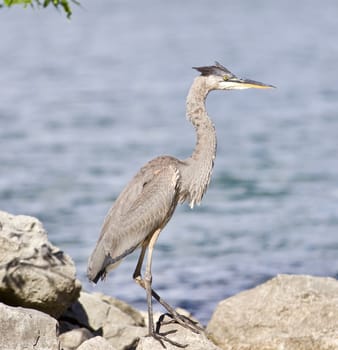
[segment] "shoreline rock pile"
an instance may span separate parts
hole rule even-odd
[[[88,293],[81,290],[81,284],[76,278],[76,268],[71,258],[48,241],[47,234],[40,221],[35,218],[21,215],[16,216],[0,211],[0,349],[5,350],[19,350],[24,349],[49,350],[163,350],[162,344],[147,335],[146,316],[123,301],[98,293]],[[161,332],[176,331],[168,336],[173,340],[181,344],[188,344],[187,350],[273,350],[277,349],[292,350],[338,350],[338,281],[332,278],[305,276],[280,275],[257,287],[224,300],[218,305],[203,335],[195,334],[175,324],[168,324],[161,326]],[[168,343],[164,343],[168,350],[178,348]]]
[[[8,305],[32,308],[46,313],[57,318],[74,302],[78,299],[82,284],[76,278],[76,269],[74,263],[70,257],[48,241],[47,233],[38,219],[22,215],[14,216],[4,212],[0,211],[0,300]]]

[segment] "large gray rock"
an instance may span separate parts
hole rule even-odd
[[[0,210],[0,301],[13,306],[22,306],[36,309],[47,313],[57,318],[64,312],[73,301],[77,299],[81,286],[80,282],[75,278],[75,267],[73,262],[70,257],[51,244],[48,240],[47,235],[40,221],[35,218],[21,215],[14,216]]]
[[[1,350],[20,350],[24,349],[45,350],[59,350],[58,331],[58,324],[56,320],[48,315],[33,309],[27,309],[19,307],[13,307],[0,303],[0,346]]]
[[[90,294],[85,292],[81,292],[80,297],[67,311],[63,316],[67,320],[78,324],[91,330],[91,332],[97,335],[102,335],[115,349],[124,349],[131,348],[137,344],[139,338],[145,335],[147,331],[145,327],[144,320],[141,314],[136,310],[127,304],[119,300],[97,293]]]
[[[214,313],[207,329],[211,338],[224,350],[274,350],[278,349],[289,350],[338,350],[338,281],[331,278],[323,278],[307,276],[299,276],[281,275],[253,289],[238,294],[221,302]]]

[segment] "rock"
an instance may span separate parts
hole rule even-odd
[[[147,313],[139,312],[129,305],[117,299],[98,293],[89,294],[81,291],[79,300],[73,304],[62,317],[60,322],[64,329],[70,329],[73,325],[77,324],[90,329],[93,334],[103,336],[115,350],[131,349],[159,349],[163,349],[162,345],[156,340],[147,336],[149,330],[146,326],[147,320]],[[171,334],[169,337],[179,343],[190,345],[186,349],[199,350],[205,349],[212,350],[220,349],[209,341],[205,335],[196,334],[176,324],[170,325],[163,325],[161,331],[176,330],[175,334]],[[85,345],[94,343],[93,338],[81,344],[80,349]],[[188,317],[192,316],[185,310],[181,309],[176,310]],[[169,349],[177,349],[169,343],[164,344]],[[154,317],[156,321],[161,314],[157,312]]]
[[[59,350],[58,331],[58,324],[56,320],[48,315],[36,310],[10,306],[0,303],[0,338],[1,350],[20,350],[24,349],[45,350]]]
[[[98,293],[89,293],[82,291],[78,300],[74,303],[71,306],[64,315],[69,320],[73,319],[81,325],[88,327],[90,329],[96,330],[103,329],[107,323],[113,324],[130,325],[140,326],[142,327],[145,325],[143,317],[138,311],[126,303],[117,299]]]
[[[135,349],[140,339],[140,338],[144,337],[147,333],[147,329],[144,327],[125,325],[127,326],[114,325],[110,325],[110,327],[105,331],[103,335],[108,341],[112,346],[118,350],[131,349]]]
[[[84,328],[77,328],[64,333],[62,333],[59,337],[60,344],[62,350],[74,350],[78,348],[83,342],[93,337],[93,335],[88,329]]]
[[[77,299],[81,288],[81,284],[75,277],[75,267],[73,262],[70,257],[51,244],[48,240],[47,235],[40,221],[35,218],[21,215],[16,216],[0,211],[0,300],[8,305],[29,307],[42,311],[57,318]]]
[[[191,350],[222,350],[214,344],[203,334],[197,334],[177,324],[168,324],[166,325],[162,325],[160,329],[160,333],[164,333],[169,331],[176,331],[172,334],[170,334],[166,337],[182,345],[187,345],[184,349]],[[163,347],[160,342],[152,337],[146,336],[148,337],[142,337],[139,342],[136,350],[163,350]],[[167,350],[177,350],[178,347],[168,342],[163,342]]]
[[[81,344],[81,346],[76,350],[116,350],[107,340],[100,336],[96,336],[96,337],[90,339]]]
[[[301,276],[279,275],[271,280],[253,289],[238,294],[221,302],[214,313],[207,327],[210,336],[223,350],[274,350],[278,349],[289,350],[338,350],[338,281],[331,278],[323,278],[307,276]]]
[[[86,327],[96,335],[102,335],[112,345],[117,349],[131,348],[136,346],[138,339],[146,334],[147,330],[144,325],[144,320],[141,314],[136,310],[127,304],[119,300],[97,293],[90,294],[85,292],[81,292],[79,300],[72,305],[62,317],[67,320],[78,324],[82,327]]]

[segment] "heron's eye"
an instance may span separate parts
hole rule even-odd
[[[224,75],[223,78],[224,81],[226,81],[230,78],[228,76]]]

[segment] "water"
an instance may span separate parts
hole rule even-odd
[[[211,4],[203,1],[127,2],[121,1],[83,2],[70,22],[52,9],[45,11],[17,8],[0,10],[0,59],[0,208],[12,213],[38,216],[48,230],[50,240],[72,256],[77,265],[78,275],[85,289],[99,291],[121,298],[145,310],[145,295],[131,280],[137,254],[128,257],[106,282],[93,287],[88,284],[85,275],[87,259],[97,239],[102,221],[111,204],[126,183],[143,163],[159,154],[170,154],[184,158],[190,154],[195,141],[193,130],[185,118],[185,96],[195,73],[190,66],[206,65],[218,60],[238,75],[276,85],[278,89],[271,91],[216,92],[208,97],[208,110],[216,125],[218,136],[218,152],[212,182],[201,206],[192,211],[186,206],[179,207],[161,237],[156,248],[153,268],[154,286],[172,305],[186,307],[206,324],[217,302],[244,289],[254,286],[279,273],[309,274],[336,277],[338,272],[338,164],[337,160],[338,126],[338,88],[337,1],[326,1],[325,6],[316,1],[215,1]]]

